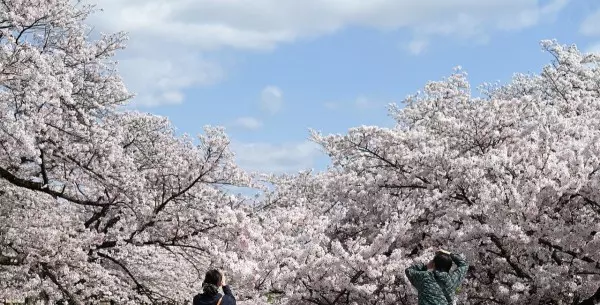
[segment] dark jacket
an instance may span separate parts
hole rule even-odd
[[[236,305],[236,301],[229,286],[222,286],[223,291],[225,295],[220,294],[220,293],[209,295],[203,293],[195,296],[193,300],[193,305],[216,305],[219,299],[223,296],[223,298],[220,305]]]
[[[449,273],[440,271],[428,271],[424,264],[416,264],[410,267],[405,270],[406,275],[413,286],[417,289],[418,293],[419,305],[448,305],[446,294],[453,302],[455,299],[455,292],[465,277],[468,269],[468,264],[463,258],[453,253],[452,252],[451,257],[458,267]]]

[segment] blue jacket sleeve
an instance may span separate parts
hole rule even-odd
[[[227,303],[227,305],[236,305],[236,300],[229,286],[227,285],[223,286],[222,285],[222,289],[224,293],[224,294],[230,302]]]

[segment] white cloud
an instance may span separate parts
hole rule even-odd
[[[283,103],[283,95],[282,90],[275,86],[267,86],[262,90],[261,95],[261,107],[265,110],[271,114],[275,114],[281,110]]]
[[[548,20],[553,21],[561,10],[567,5],[570,0],[552,0],[544,5],[535,6],[537,7],[514,12],[509,18],[498,20],[497,24],[498,28],[506,30],[512,30],[532,26],[537,24],[542,20]]]
[[[587,16],[582,23],[580,27],[580,33],[589,36],[600,36],[600,10],[597,11]]]
[[[234,126],[235,126],[250,130],[255,130],[261,128],[264,124],[259,120],[255,118],[251,117],[240,117],[234,122]]]
[[[250,49],[269,49],[283,42],[289,42],[301,37],[320,35],[333,32],[348,26],[362,26],[386,29],[392,29],[404,27],[417,28],[430,24],[439,25],[446,24],[467,25],[478,28],[486,27],[490,28],[505,27],[517,28],[530,26],[539,22],[542,17],[554,14],[564,7],[568,0],[554,0],[544,5],[537,0],[448,0],[444,1],[434,0],[382,0],[374,1],[352,0],[315,0],[303,1],[287,0],[225,1],[203,0],[132,0],[128,1],[116,0],[104,0],[99,4],[106,12],[96,19],[106,28],[113,30],[123,30],[141,33],[148,37],[161,38],[164,42],[188,45],[205,50],[227,47]],[[453,33],[462,32],[466,29],[455,26],[450,28]]]
[[[178,104],[182,102],[184,98],[184,96],[181,92],[177,91],[167,91],[162,94],[162,98],[168,103]]]
[[[600,36],[600,8],[586,17],[580,26],[579,32],[584,35],[594,37]],[[587,48],[586,52],[596,52],[600,53],[600,42],[596,42]]]
[[[422,53],[426,48],[428,44],[428,42],[427,40],[419,39],[415,39],[409,43],[408,48],[409,52],[415,55],[418,55]]]
[[[197,85],[208,85],[216,82],[223,78],[224,74],[222,68],[214,63],[209,62],[190,54],[179,54],[171,57],[154,56],[152,57],[131,57],[120,60],[119,65],[119,69],[124,80],[131,92],[136,94],[136,98],[134,98],[134,104],[140,106],[154,106],[166,104],[180,104],[185,98],[183,91],[187,88]]]
[[[243,168],[250,171],[256,171],[276,173],[293,173],[302,170],[310,169],[314,168],[316,159],[320,156],[324,155],[321,151],[319,145],[310,141],[293,143],[286,143],[277,145],[269,143],[246,143],[232,142],[231,147],[236,154],[236,162]]]
[[[225,48],[249,50],[271,50],[280,44],[331,33],[347,27],[368,27],[389,30],[404,28],[414,33],[415,41],[408,48],[414,52],[423,50],[423,41],[432,41],[429,36],[440,35],[485,42],[491,31],[499,29],[505,30],[528,27],[550,18],[563,8],[568,0],[554,0],[542,2],[538,0],[419,0],[378,0],[374,1],[354,0],[257,0],[253,1],[227,0],[218,1],[214,0],[85,0],[89,2],[97,1],[102,11],[92,15],[88,21],[99,32],[127,31],[132,39],[129,49],[121,53],[126,62],[121,68],[127,84],[141,95],[136,99],[139,104],[150,105],[181,103],[185,98],[184,92],[187,88],[211,84],[223,78],[224,74],[219,58],[206,60],[199,55]],[[164,83],[155,89],[156,82]]]

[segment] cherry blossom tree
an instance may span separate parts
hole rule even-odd
[[[248,221],[244,199],[223,189],[228,185],[250,185],[249,176],[233,164],[233,154],[228,148],[228,139],[221,128],[208,128],[196,141],[188,136],[178,137],[166,118],[122,110],[130,96],[118,75],[112,55],[124,46],[125,34],[102,35],[97,41],[87,36],[88,29],[83,22],[93,8],[65,0],[6,0],[0,3],[0,300],[29,298],[77,304],[111,301],[119,304],[168,303],[185,303],[200,290],[201,278],[208,267],[227,267],[222,261],[238,266],[238,271],[249,269],[239,256],[240,245],[226,245]]]
[[[473,96],[465,73],[460,69],[443,81],[427,83],[423,92],[407,98],[404,107],[391,106],[391,114],[398,123],[394,128],[364,126],[351,129],[346,135],[324,135],[314,132],[313,137],[333,159],[329,172],[270,179],[278,187],[263,202],[266,211],[264,222],[270,246],[264,277],[282,304],[416,304],[416,298],[402,271],[414,261],[426,261],[438,247],[464,253],[471,265],[466,282],[458,295],[460,304],[578,304],[587,298],[600,297],[600,197],[599,191],[600,147],[600,56],[593,54],[583,54],[574,46],[563,46],[554,41],[543,41],[542,46],[555,59],[538,75],[516,75],[512,82],[504,86],[484,84],[479,97]]]

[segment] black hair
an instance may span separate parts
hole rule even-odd
[[[435,270],[445,272],[449,272],[452,266],[453,260],[452,262],[451,256],[447,254],[442,252],[436,252],[435,256],[433,260],[435,265]]]
[[[221,283],[223,277],[221,273],[218,270],[214,269],[208,271],[205,276],[204,283],[211,284],[217,286]]]

